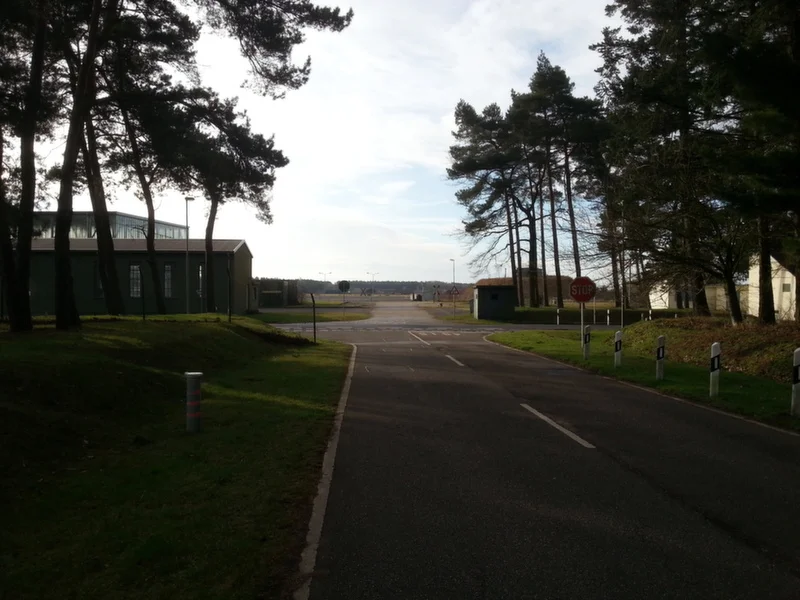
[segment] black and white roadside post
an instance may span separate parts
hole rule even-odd
[[[313,329],[314,343],[317,344],[317,328],[316,307],[314,293],[310,293],[311,298],[312,302],[312,313]]]
[[[649,313],[648,320],[651,321],[652,321],[652,309],[649,309]]]
[[[622,363],[622,331],[617,331],[615,334],[615,341],[614,364],[615,368],[621,367]]]
[[[583,356],[584,360],[589,360],[590,352],[591,330],[591,325],[586,325],[583,330]]]
[[[559,325],[560,325],[560,308],[557,308],[556,311],[556,324]]]
[[[665,336],[662,335],[657,338],[656,363],[656,380],[660,381],[664,379],[664,371],[665,349]]]
[[[610,326],[610,316],[611,318],[610,311],[611,313],[610,309],[607,309],[607,326]]]
[[[793,378],[791,412],[791,416],[800,417],[800,348],[798,348],[794,351],[793,358]]]
[[[719,385],[721,362],[721,348],[720,343],[716,342],[711,345],[710,377],[710,398],[717,398],[719,394]]]
[[[201,389],[203,372],[186,372],[185,375],[187,381],[186,400],[186,431],[194,434],[200,430],[201,422]]]

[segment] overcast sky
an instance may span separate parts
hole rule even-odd
[[[445,177],[455,106],[461,97],[479,108],[494,101],[506,108],[511,90],[526,88],[541,49],[574,80],[577,94],[591,94],[599,59],[587,46],[599,40],[606,20],[603,0],[435,0],[355,0],[338,6],[355,9],[354,23],[340,34],[309,32],[307,42],[296,51],[296,59],[313,58],[310,83],[276,102],[240,89],[248,71],[235,42],[205,34],[199,42],[198,60],[204,82],[226,96],[238,96],[256,131],[275,136],[276,144],[291,160],[289,167],[279,170],[273,198],[274,224],[268,226],[256,221],[251,210],[233,203],[220,208],[215,238],[245,238],[254,255],[254,276],[318,279],[320,271],[331,272],[329,280],[367,278],[367,272],[378,271],[377,279],[412,280],[451,279],[451,258],[456,258],[458,280],[470,280],[464,246],[453,236],[463,215],[454,201],[454,187]],[[180,195],[164,194],[157,205],[158,219],[184,223],[184,204]],[[203,237],[207,202],[199,200],[190,205],[191,237]],[[144,205],[127,192],[117,190],[113,209],[145,215]],[[79,199],[75,209],[91,209],[87,199]]]

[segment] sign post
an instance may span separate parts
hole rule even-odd
[[[800,348],[798,348],[794,351],[793,358],[793,380],[792,393],[791,416],[800,417]]]
[[[615,343],[614,364],[615,368],[621,367],[622,363],[622,331],[617,331],[615,334]]]
[[[588,361],[590,355],[591,325],[586,325],[583,331],[583,356],[584,360]]]
[[[584,328],[584,311],[585,303],[591,301],[594,297],[596,293],[596,285],[589,277],[578,277],[570,284],[570,294],[573,300],[580,304],[580,311],[581,331],[583,334]],[[583,335],[582,335],[581,343],[583,347]]]
[[[665,349],[665,336],[659,336],[657,341],[656,362],[656,378],[659,382],[664,379],[664,371]]]
[[[343,295],[342,310],[343,308],[343,318],[345,315],[346,294],[350,289],[350,281],[343,280],[338,282],[338,288]]]
[[[717,398],[719,394],[719,384],[721,364],[721,348],[720,343],[716,342],[712,344],[711,350],[710,373],[710,398]]]

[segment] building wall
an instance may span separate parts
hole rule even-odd
[[[115,257],[126,314],[157,313],[156,301],[145,253],[117,253]],[[79,313],[85,315],[99,315],[108,314],[97,270],[97,258],[95,253],[73,253],[72,262],[74,289]],[[157,265],[168,314],[184,313],[186,309],[185,253],[158,253]],[[54,252],[34,252],[32,258],[31,297],[33,315],[52,315],[55,310],[54,275]],[[205,269],[205,257],[203,253],[190,253],[189,310],[194,313],[204,312],[203,298],[198,292],[200,285],[199,268]],[[228,309],[228,279],[227,270],[228,254],[218,252],[213,258],[215,262],[215,289],[218,311],[225,313]],[[247,292],[242,285],[238,298],[234,287],[233,313],[242,314]],[[136,277],[132,279],[131,268],[138,264],[141,277],[141,293],[137,298]],[[243,261],[238,276],[243,280],[249,276],[250,261]],[[171,268],[171,280],[169,284],[165,268],[168,264]],[[232,276],[237,276],[232,268]]]
[[[248,310],[257,308],[255,300],[253,296],[252,275],[252,258],[248,252],[243,249],[234,255],[232,259],[233,291],[233,312],[237,314],[245,314]]]
[[[474,314],[477,319],[500,319],[513,317],[515,313],[516,296],[516,292],[515,288],[507,287],[481,287],[475,289],[474,295],[475,301]]]
[[[795,307],[795,288],[797,284],[796,277],[771,258],[772,280],[773,292],[777,319],[784,320],[793,320]],[[760,304],[759,299],[759,262],[756,258],[751,264],[749,275],[749,283],[747,313],[754,316],[758,316]]]

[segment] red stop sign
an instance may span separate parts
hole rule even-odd
[[[596,290],[596,285],[589,277],[578,277],[570,284],[570,295],[577,303],[585,303],[590,301],[595,296]]]

